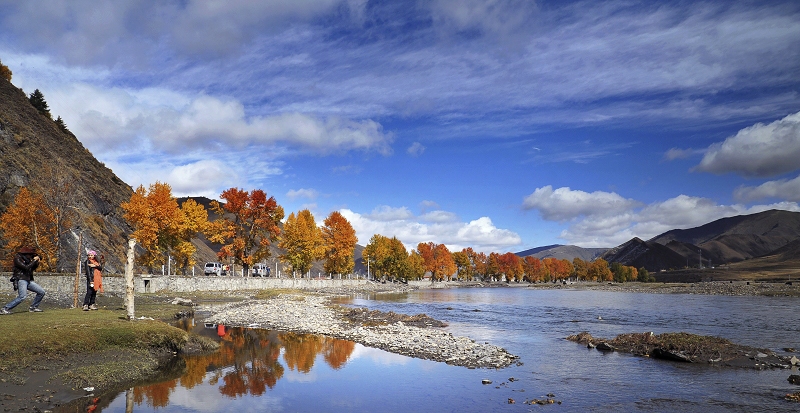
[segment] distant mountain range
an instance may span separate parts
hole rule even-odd
[[[800,256],[800,213],[780,210],[770,210],[754,214],[723,218],[695,228],[671,230],[645,241],[635,238],[613,248],[584,248],[568,245],[553,245],[526,250],[516,254],[522,257],[532,255],[540,258],[553,257],[572,260],[576,257],[590,261],[599,257],[609,262],[617,262],[639,268],[643,267],[652,272],[688,268],[705,268],[744,261],[760,257],[771,257],[773,263],[783,257],[787,260],[795,253]]]

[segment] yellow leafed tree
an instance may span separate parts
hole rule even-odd
[[[282,262],[286,263],[291,267],[293,272],[298,272],[303,275],[310,270],[314,260],[322,258],[324,251],[322,232],[316,225],[313,215],[307,208],[298,212],[297,216],[291,213],[284,224],[283,233],[279,242],[278,246],[286,250],[285,254],[280,257]]]

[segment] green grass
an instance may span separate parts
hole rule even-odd
[[[190,349],[197,351],[207,351],[216,348],[216,344],[201,337],[194,336],[161,320],[173,320],[175,314],[188,308],[145,297],[136,297],[136,320],[128,320],[121,299],[116,300],[110,297],[98,298],[101,310],[95,311],[83,311],[79,309],[44,308],[43,313],[29,313],[26,306],[19,305],[15,314],[0,316],[0,335],[3,339],[0,349],[0,376],[5,377],[9,383],[22,384],[33,374],[44,372],[54,380],[71,387],[95,386],[105,388],[144,379],[158,373],[159,368],[178,352]]]

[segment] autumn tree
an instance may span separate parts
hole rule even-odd
[[[313,261],[322,257],[325,251],[323,243],[323,233],[317,226],[313,215],[307,208],[298,212],[297,216],[293,213],[291,213],[284,224],[283,233],[280,238],[278,246],[286,251],[280,258],[282,262],[289,264],[293,273],[296,271],[302,275],[309,271],[313,263]]]
[[[275,201],[274,197],[267,198],[266,193],[259,189],[250,192],[236,188],[231,188],[222,192],[220,198],[227,201],[223,204],[212,200],[211,210],[220,217],[211,223],[207,233],[209,240],[223,245],[218,254],[220,259],[232,258],[234,262],[243,266],[246,274],[250,266],[270,256],[269,245],[277,239],[280,233],[279,223],[284,217],[283,208]]]
[[[516,281],[521,281],[524,273],[522,263],[519,257],[513,253],[509,252],[499,256],[498,258],[499,272],[505,276],[507,282]]]
[[[188,199],[181,204],[179,219],[174,229],[176,233],[176,244],[172,251],[177,263],[177,268],[181,270],[185,276],[187,269],[193,267],[196,262],[195,258],[196,248],[191,241],[197,234],[206,232],[209,225],[207,210],[193,199]]]
[[[580,280],[587,280],[587,274],[588,266],[587,262],[583,260],[579,257],[575,257],[573,260],[573,266],[576,277]]]
[[[500,267],[500,254],[493,252],[487,256],[485,267],[484,277],[492,281],[499,279],[502,274]]]
[[[38,88],[34,92],[29,95],[29,101],[31,105],[35,108],[43,115],[47,116],[48,118],[52,118],[47,102],[46,102],[42,93]]]
[[[375,234],[371,239],[370,242],[362,253],[362,259],[370,263],[370,265],[377,277],[386,277],[407,279],[409,275],[408,253],[401,241],[395,237],[389,238],[379,234]]]
[[[631,266],[626,266],[618,262],[615,262],[610,265],[610,271],[612,272],[614,281],[622,283],[630,281],[635,281],[638,276],[638,272],[636,268]]]
[[[0,78],[2,78],[9,82],[11,81],[12,77],[12,72],[9,68],[9,67],[5,65],[0,61]]]
[[[544,266],[539,258],[532,256],[526,256],[523,260],[523,264],[524,278],[529,282],[543,282],[548,274],[548,269]]]
[[[467,248],[463,250],[467,255],[472,265],[472,269],[474,276],[480,277],[484,277],[486,273],[487,258],[486,254],[482,252],[478,252],[474,251],[471,247],[467,247]]]
[[[125,213],[123,217],[135,230],[131,235],[146,251],[138,259],[139,263],[152,271],[154,267],[165,264],[168,256],[176,256],[177,268],[185,271],[187,267],[194,265],[193,256],[197,249],[190,242],[197,234],[208,229],[207,213],[204,208],[193,200],[187,200],[179,207],[176,198],[172,196],[171,188],[167,183],[155,182],[146,189],[141,185],[135,190],[129,201],[121,205]]]
[[[423,278],[425,273],[424,262],[422,257],[416,250],[412,250],[409,254],[407,262],[408,274],[407,272],[408,279],[415,280],[419,280]]]
[[[456,273],[457,269],[452,254],[444,244],[436,244],[432,242],[426,243],[418,243],[417,250],[422,257],[424,262],[424,267],[426,271],[431,273],[432,281],[440,281],[445,279],[449,280],[452,275]]]
[[[470,260],[470,256],[465,248],[461,251],[453,252],[453,260],[456,266],[457,270],[457,278],[460,280],[471,280],[474,274],[474,268],[472,263]]]
[[[35,247],[42,260],[40,270],[49,271],[55,269],[56,263],[58,234],[53,214],[47,207],[41,194],[30,192],[27,187],[22,187],[15,197],[14,201],[0,218],[0,230],[5,240],[5,255],[2,263],[8,268],[13,267],[13,257],[17,250],[24,246]]]
[[[589,264],[587,271],[587,275],[590,280],[598,281],[600,282],[613,280],[613,275],[608,266],[608,262],[601,258],[597,258]]]
[[[324,250],[323,257],[325,260],[324,268],[327,273],[344,274],[351,273],[354,268],[354,256],[355,246],[358,241],[355,230],[347,219],[339,211],[333,211],[325,220],[322,229],[322,237]]]

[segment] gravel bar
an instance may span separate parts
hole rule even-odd
[[[518,361],[519,357],[511,354],[504,349],[487,343],[478,343],[467,337],[460,337],[436,328],[408,326],[399,321],[389,325],[355,325],[343,317],[347,310],[341,307],[331,305],[326,296],[281,294],[273,298],[262,300],[249,300],[206,309],[201,306],[198,310],[212,313],[205,321],[210,323],[323,335],[351,341],[397,354],[471,368],[504,368]]]

